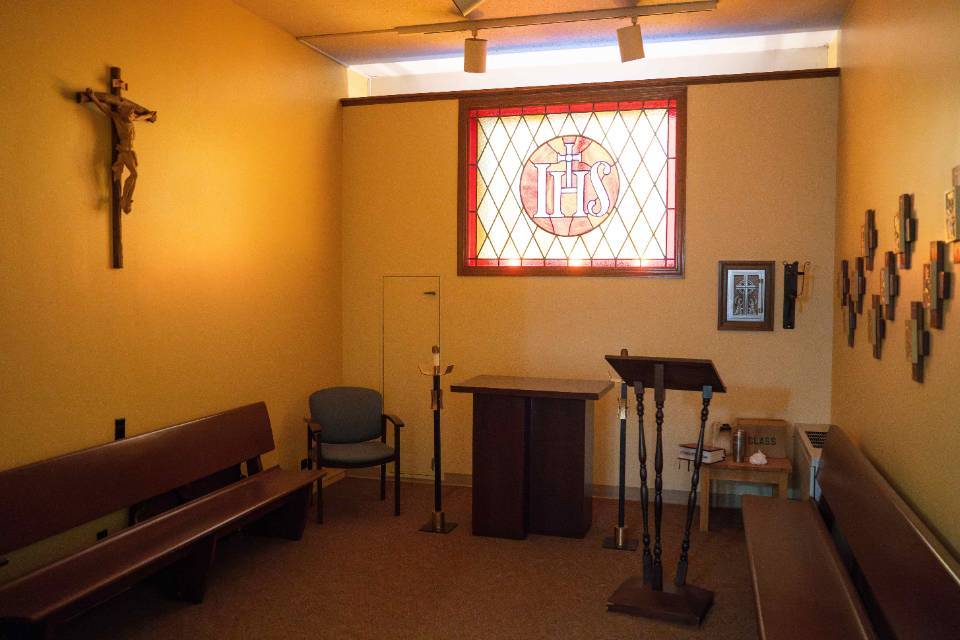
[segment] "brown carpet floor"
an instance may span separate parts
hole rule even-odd
[[[66,639],[137,638],[241,639],[250,638],[478,638],[557,639],[689,638],[734,639],[758,637],[743,534],[736,512],[716,512],[709,535],[693,532],[689,583],[715,591],[715,604],[700,629],[607,612],[604,602],[625,577],[640,572],[641,554],[601,549],[602,537],[610,534],[616,518],[616,501],[594,500],[594,525],[585,540],[532,536],[523,542],[470,536],[470,488],[447,487],[443,503],[449,519],[460,526],[448,536],[418,532],[432,510],[432,485],[404,483],[402,516],[393,518],[391,493],[385,503],[378,500],[376,480],[346,479],[325,489],[326,523],[320,527],[312,518],[300,542],[237,535],[223,541],[209,581],[206,599],[200,606],[164,599],[150,582],[138,586],[66,625],[58,636]],[[663,525],[665,576],[672,577],[678,553],[684,508],[665,504]],[[639,504],[628,503],[627,524],[640,528]]]

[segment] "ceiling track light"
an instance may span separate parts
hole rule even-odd
[[[306,35],[296,38],[302,43],[320,52],[325,53],[314,41],[327,38],[392,33],[403,35],[466,32],[471,32],[474,36],[465,40],[464,51],[464,70],[473,73],[484,73],[486,65],[486,40],[476,38],[477,31],[483,29],[507,28],[599,20],[631,18],[634,24],[617,30],[619,46],[623,62],[644,58],[641,29],[636,23],[638,17],[716,10],[718,0],[696,0],[683,2],[668,2],[630,7],[544,14],[499,18],[468,20],[429,24],[400,26],[388,29]],[[464,15],[476,9],[480,2],[464,0],[453,0]]]
[[[617,37],[621,61],[625,63],[631,61],[643,59],[645,56],[641,28],[637,23],[637,18],[632,16],[632,25],[617,30]]]
[[[462,16],[466,17],[467,16],[478,8],[486,1],[484,0],[453,0],[453,2]]]
[[[465,39],[464,46],[464,50],[463,71],[469,73],[486,73],[487,40],[477,38],[477,30],[472,31],[472,37]]]

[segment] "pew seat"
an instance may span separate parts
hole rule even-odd
[[[820,501],[790,501],[747,495],[742,501],[743,520],[754,592],[759,636],[765,640],[901,638],[937,640],[960,637],[960,563],[838,426],[830,427],[818,474],[821,491]]]
[[[265,405],[261,403],[0,473],[0,518],[15,525],[0,530],[0,553],[118,509],[129,501],[146,502],[166,494],[178,495],[212,477],[222,486],[163,510],[86,548],[0,586],[0,637],[52,637],[57,625],[127,589],[144,578],[163,570],[162,577],[172,596],[197,603],[203,600],[207,576],[219,539],[238,530],[296,540],[302,538],[313,483],[322,480],[322,471],[292,472],[273,467],[263,471],[259,455],[274,448]],[[67,501],[43,502],[56,493]],[[247,477],[240,476],[239,463],[246,463]],[[157,503],[168,505],[169,497]],[[223,478],[236,478],[224,484]]]
[[[813,503],[772,499],[758,496],[743,496],[742,511],[758,621],[761,637],[767,640],[814,638],[821,640],[849,640],[873,638],[871,627],[854,588],[831,541],[829,534]]]

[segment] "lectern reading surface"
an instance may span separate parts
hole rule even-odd
[[[690,531],[696,506],[705,430],[712,393],[727,391],[711,360],[607,355],[606,359],[625,382],[635,388],[639,421],[639,447],[643,533],[643,575],[629,578],[612,594],[607,603],[608,610],[695,624],[700,623],[713,601],[713,592],[686,584]],[[663,452],[662,443],[663,408],[666,389],[701,391],[703,400],[700,426],[680,556],[675,579],[664,589],[661,554],[662,486]],[[651,555],[648,519],[647,458],[643,422],[644,414],[643,393],[646,386],[653,386],[656,409],[656,430],[654,519],[655,539]]]

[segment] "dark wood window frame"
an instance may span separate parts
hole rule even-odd
[[[674,84],[666,84],[627,88],[597,88],[565,87],[535,92],[524,91],[500,92],[463,97],[459,101],[458,190],[458,238],[457,265],[458,275],[483,276],[609,276],[682,277],[684,266],[687,86]],[[468,228],[467,194],[470,111],[476,109],[518,107],[529,105],[618,102],[646,100],[676,100],[676,141],[674,241],[674,267],[633,267],[521,266],[474,266],[469,264],[467,236]]]

